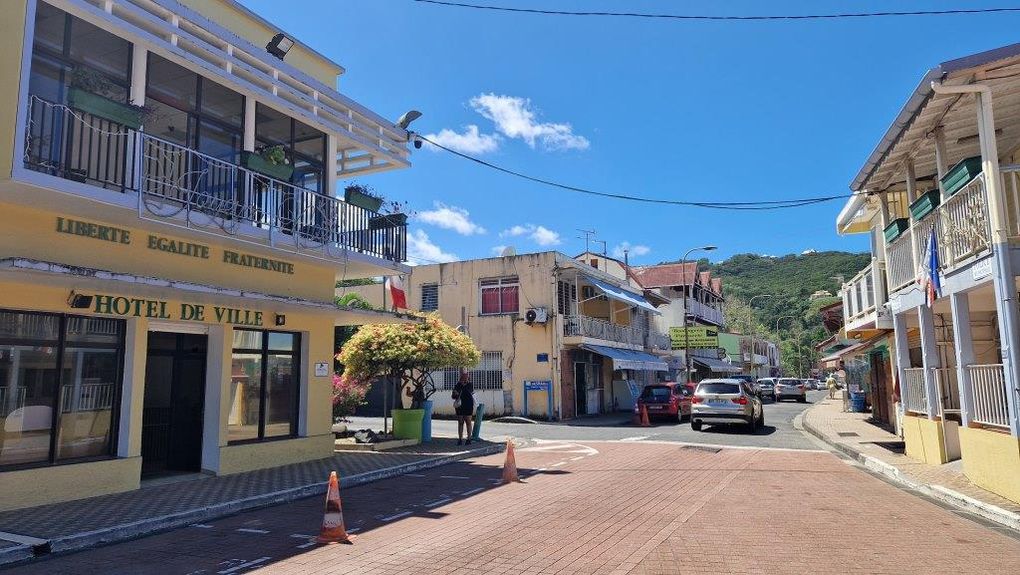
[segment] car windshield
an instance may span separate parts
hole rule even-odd
[[[641,396],[644,399],[667,399],[670,393],[668,387],[662,386],[648,386],[643,389]]]
[[[709,394],[735,394],[739,393],[739,385],[735,383],[727,383],[722,382],[718,383],[703,383],[699,385],[697,392]]]
[[[786,385],[796,385],[799,383],[798,380],[794,379],[783,379],[779,381],[779,384]]]

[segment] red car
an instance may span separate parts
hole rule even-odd
[[[642,404],[647,408],[649,419],[664,416],[675,418],[681,423],[691,415],[691,399],[692,395],[689,389],[682,384],[671,382],[647,385],[637,399],[635,407],[635,413],[640,414]]]

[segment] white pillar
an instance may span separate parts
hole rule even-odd
[[[146,97],[147,57],[149,50],[135,43],[132,47],[132,54],[130,88],[130,103],[135,106],[144,106]]]
[[[924,380],[926,392],[928,419],[935,419],[939,414],[940,397],[937,392],[934,378],[933,369],[941,367],[937,349],[934,327],[933,312],[928,306],[923,305],[917,308],[919,318],[923,366],[924,370]]]
[[[255,151],[255,135],[256,101],[254,97],[249,96],[245,96],[244,101],[244,114],[243,137],[243,150],[251,152]]]
[[[962,421],[962,427],[968,427],[973,416],[973,393],[968,366],[974,363],[974,351],[970,317],[969,297],[964,291],[951,294],[950,299],[952,314],[954,345],[956,352],[957,375]]]
[[[210,326],[207,339],[206,376],[204,401],[201,459],[201,469],[217,474],[220,469],[220,447],[227,444],[225,419],[230,410],[223,397],[230,398],[231,380],[230,364],[226,356],[229,344],[227,340],[227,328],[221,325]]]
[[[940,191],[940,196],[943,201],[946,199],[945,195],[945,191],[942,185],[941,180],[947,170],[946,166],[947,154],[945,147],[944,129],[940,126],[935,129],[933,134],[934,138],[938,187]]]
[[[327,143],[325,169],[326,173],[326,186],[323,192],[327,195],[332,196],[336,196],[340,193],[337,187],[337,182],[338,178],[337,171],[337,159],[338,137],[330,132],[327,136]]]
[[[909,353],[908,332],[906,314],[893,314],[894,340],[894,345],[896,356],[896,376],[900,386],[900,391],[901,403],[905,392],[904,387],[905,381],[904,370],[911,368]]]

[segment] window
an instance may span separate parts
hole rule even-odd
[[[292,183],[310,190],[325,193],[325,176],[326,134],[261,103],[256,103],[256,142],[259,147],[282,145],[295,170],[292,179]]]
[[[469,378],[472,383],[474,390],[502,390],[503,374],[503,368],[502,351],[487,351],[482,353],[481,361],[475,369],[468,371]],[[446,390],[452,390],[460,378],[460,368],[448,368],[433,373],[433,381],[437,387]]]
[[[300,348],[300,336],[294,333],[236,329],[233,333],[233,343],[230,414],[228,420],[228,441],[232,443],[274,438],[295,436],[297,432]]]
[[[577,292],[577,288],[576,284],[570,282],[560,281],[557,284],[557,309],[560,314],[567,315],[574,315],[576,312]]]
[[[44,465],[112,455],[122,369],[124,328],[124,320],[9,311],[0,311],[0,427],[3,431],[3,440],[0,446],[0,467]]]
[[[485,315],[519,313],[519,282],[517,277],[501,278],[480,280],[481,304],[481,314]]]
[[[421,303],[420,310],[424,312],[434,311],[438,310],[439,287],[438,284],[425,284],[421,286]]]

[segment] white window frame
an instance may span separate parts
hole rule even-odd
[[[489,278],[484,278],[479,280],[478,288],[478,308],[480,316],[506,315],[520,313],[520,304],[521,288],[518,276],[505,276],[507,277]],[[500,293],[500,311],[496,312],[485,312],[483,306],[483,294],[486,289],[496,289],[500,291],[505,287],[517,287],[517,309],[513,311],[504,311],[502,307],[502,298]]]

